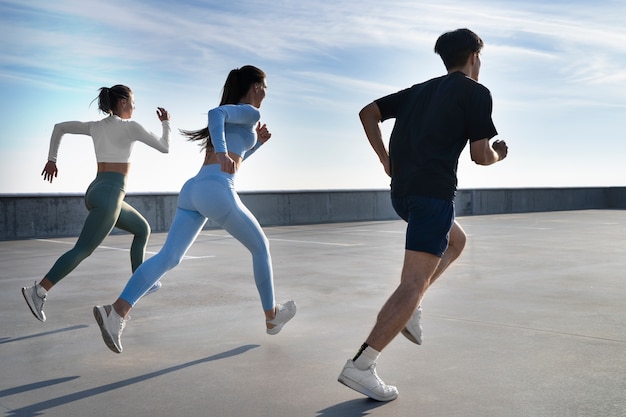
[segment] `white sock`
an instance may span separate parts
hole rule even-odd
[[[377,351],[370,346],[367,346],[354,361],[354,365],[357,369],[361,370],[365,370],[369,368],[373,364],[376,362],[380,354],[381,353]]]

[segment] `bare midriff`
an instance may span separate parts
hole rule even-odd
[[[120,173],[126,175],[128,174],[130,167],[130,163],[126,162],[125,163],[113,162],[98,162],[98,172],[113,172]]]
[[[204,161],[203,165],[219,164],[220,163],[215,153],[211,150],[206,152]],[[242,157],[238,155],[231,152],[228,152],[229,155],[231,159],[235,162],[235,166],[236,170],[238,170],[242,161]]]

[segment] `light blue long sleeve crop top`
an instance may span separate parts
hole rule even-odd
[[[208,126],[215,153],[221,153],[232,152],[245,158],[257,149],[260,144],[257,140],[255,129],[256,125],[260,119],[260,112],[258,108],[248,104],[240,104],[234,105],[228,104],[211,109],[208,113]]]

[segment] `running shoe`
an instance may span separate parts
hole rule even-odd
[[[275,335],[279,333],[284,325],[295,316],[297,307],[295,301],[289,300],[284,305],[280,304],[276,304],[276,315],[274,319],[270,320],[266,320],[266,323],[274,326],[266,329],[267,334],[271,335]]]
[[[22,287],[22,293],[24,298],[32,313],[36,318],[42,322],[46,322],[46,316],[43,310],[43,305],[47,298],[47,294],[40,296],[37,289],[41,286],[35,282],[34,286],[26,287]],[[41,288],[44,292],[43,288]]]
[[[412,342],[421,345],[422,343],[422,328],[421,321],[422,307],[418,305],[418,307],[411,318],[408,322],[405,327],[401,332],[404,336]]]
[[[375,363],[365,370],[361,370],[355,367],[353,360],[349,359],[338,377],[338,381],[348,387],[377,401],[390,401],[396,399],[398,395],[398,391],[395,386],[387,385],[377,375]]]
[[[126,324],[126,320],[119,316],[111,305],[105,306],[95,306],[93,309],[94,316],[100,328],[104,342],[110,350],[116,353],[121,353],[123,349],[121,343],[121,336]]]

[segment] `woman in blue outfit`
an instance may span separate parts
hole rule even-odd
[[[116,353],[122,353],[121,334],[126,324],[125,319],[138,300],[168,271],[178,265],[202,229],[208,218],[217,223],[245,246],[252,253],[254,278],[259,293],[266,320],[266,333],[276,335],[296,313],[296,304],[292,301],[278,305],[274,298],[273,274],[268,241],[257,220],[241,201],[234,187],[235,174],[244,160],[271,137],[266,125],[261,125],[259,108],[266,94],[265,72],[253,66],[245,66],[230,72],[225,83],[220,105],[208,112],[208,127],[197,131],[181,131],[192,141],[200,141],[205,150],[205,160],[198,174],[186,182],[180,191],[176,212],[165,243],[159,253],[146,261],[135,271],[117,300],[112,305],[94,306],[93,313],[100,327],[105,344]]]

